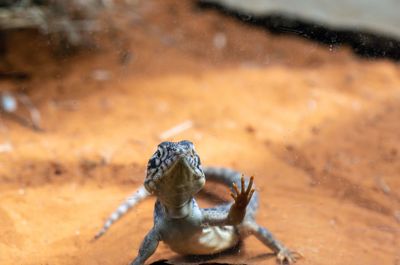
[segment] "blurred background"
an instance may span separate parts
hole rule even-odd
[[[400,27],[400,2],[392,0],[371,1],[217,0],[126,0],[70,0],[1,0],[0,8],[0,264],[126,264],[134,258],[143,236],[152,226],[153,200],[145,201],[119,222],[100,241],[90,241],[111,212],[144,181],[146,163],[160,141],[193,140],[204,165],[232,167],[247,175],[254,175],[261,202],[258,220],[291,248],[299,251],[306,257],[297,264],[400,264],[400,122]],[[223,257],[216,261],[225,264],[275,264],[275,260],[266,254],[271,251],[250,237],[236,256]],[[162,244],[148,263],[168,259],[171,264],[182,264],[178,256]],[[208,182],[206,189],[229,195],[225,189]],[[205,207],[220,202],[200,197],[200,204]]]

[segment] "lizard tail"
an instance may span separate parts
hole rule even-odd
[[[147,190],[146,190],[144,186],[141,186],[136,192],[125,200],[110,216],[106,221],[103,226],[101,230],[96,234],[94,238],[95,240],[99,238],[107,232],[107,231],[112,225],[114,223],[118,220],[124,215],[134,206],[144,199],[151,195],[150,194]]]
[[[232,184],[235,183],[241,189],[241,178],[242,174],[239,172],[228,168],[220,167],[205,167],[203,170],[205,174],[207,180],[213,181],[224,185],[232,189]],[[255,191],[249,203],[247,210],[246,215],[254,217],[257,211],[258,207],[258,195]],[[247,186],[249,182],[249,178],[245,177],[245,185]]]

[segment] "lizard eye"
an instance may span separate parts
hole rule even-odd
[[[161,154],[160,150],[157,150],[155,154],[157,157],[161,157]]]
[[[159,166],[160,164],[160,160],[158,158],[154,158],[149,161],[149,165],[151,168],[155,168]]]

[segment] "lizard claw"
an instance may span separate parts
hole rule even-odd
[[[295,263],[298,259],[303,258],[303,255],[301,253],[284,248],[277,253],[277,259],[280,265],[288,264],[289,265]]]

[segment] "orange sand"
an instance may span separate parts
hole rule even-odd
[[[134,258],[142,238],[152,225],[152,211],[154,200],[144,202],[118,223],[102,238],[93,244],[90,240],[116,206],[142,183],[146,163],[158,143],[162,132],[190,119],[194,126],[169,140],[190,139],[195,143],[204,165],[220,165],[233,167],[248,175],[255,175],[261,201],[258,221],[272,230],[279,239],[305,256],[299,265],[370,264],[400,264],[400,221],[394,216],[400,212],[400,136],[400,66],[388,60],[370,60],[358,58],[345,47],[334,49],[292,36],[276,36],[210,10],[198,10],[192,1],[140,1],[127,16],[115,16],[111,22],[116,30],[94,39],[101,47],[93,51],[82,51],[71,57],[61,58],[52,56],[44,40],[29,32],[10,34],[8,59],[16,69],[27,71],[33,75],[32,80],[21,82],[0,81],[2,88],[11,89],[23,88],[38,106],[43,117],[44,133],[36,133],[10,120],[2,119],[8,129],[1,131],[1,142],[12,142],[13,151],[0,154],[0,264],[69,264],[126,264]],[[275,264],[274,259],[265,254],[271,251],[250,237],[238,255],[223,258],[224,263]],[[162,244],[148,262],[179,257]],[[97,81],[92,78],[93,70],[108,70],[109,80]],[[218,50],[213,43],[216,33],[226,36],[226,46]],[[214,204],[201,198],[201,205]],[[131,60],[120,61],[131,56]]]

